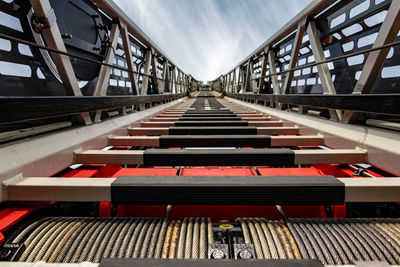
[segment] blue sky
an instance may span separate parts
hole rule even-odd
[[[214,79],[230,70],[306,6],[312,0],[114,0],[151,39],[166,53],[168,57],[184,71],[189,73],[199,80],[206,81]]]

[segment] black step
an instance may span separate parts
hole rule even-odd
[[[231,120],[239,121],[243,119],[240,117],[209,117],[203,116],[205,117],[181,117],[180,116],[179,121],[214,121],[221,121],[228,120],[233,121]]]
[[[281,148],[273,149],[269,148],[267,149],[147,149],[143,154],[145,166],[294,166],[294,153],[291,149]]]
[[[234,126],[228,127],[224,127],[218,126],[220,127],[169,127],[169,134],[172,135],[256,135],[257,133],[257,129],[256,127]]]
[[[182,114],[182,117],[211,117],[209,118],[216,117],[237,117],[237,115],[235,114]]]
[[[111,199],[114,204],[136,204],[161,205],[165,204],[178,205],[274,205],[280,204],[285,205],[338,205],[344,203],[345,192],[345,188],[344,184],[333,176],[162,176],[120,176],[111,184]]]
[[[188,110],[184,113],[187,114],[233,114],[233,112],[229,110]]]
[[[270,136],[262,135],[162,135],[159,139],[160,145],[158,145],[162,148],[173,147],[254,147],[259,148],[270,147],[271,140]]]
[[[246,121],[232,121],[226,120],[224,121],[177,121],[175,122],[175,126],[180,127],[198,127],[211,126],[209,127],[216,126],[248,126],[248,122]]]

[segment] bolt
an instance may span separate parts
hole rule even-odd
[[[225,258],[225,253],[221,250],[219,249],[217,249],[212,252],[212,257],[215,259],[221,259]]]
[[[252,257],[252,255],[250,251],[248,250],[241,250],[239,254],[240,258],[245,259],[251,259]]]
[[[62,38],[65,39],[72,39],[72,35],[70,34],[62,34]]]

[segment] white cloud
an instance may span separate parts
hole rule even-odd
[[[197,79],[205,81],[214,79],[230,70],[307,5],[312,0],[114,0],[150,38],[165,52],[168,57],[184,71],[191,74]]]

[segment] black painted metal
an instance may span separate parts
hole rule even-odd
[[[273,102],[296,105],[312,106],[313,107],[337,109],[355,111],[393,115],[400,115],[400,94],[367,94],[363,95],[349,94],[333,95],[311,94],[295,94],[283,95],[261,94],[242,94],[225,92],[226,95],[232,97],[245,100]]]
[[[197,114],[191,113],[193,114],[182,114],[182,118],[191,117],[199,117],[203,118],[207,117],[211,118],[218,117],[224,117],[228,118],[233,117],[237,117],[237,115],[232,113],[223,113],[225,114],[218,113],[214,114],[206,113],[208,114],[203,113]]]
[[[106,49],[107,31],[108,31],[96,6],[88,0],[51,0],[50,2],[57,18],[57,22],[61,33],[65,36],[69,35],[68,38],[64,38],[64,42],[69,53],[82,56],[99,61],[103,60]],[[100,65],[76,59],[71,62],[73,66],[75,74],[78,79],[85,81],[92,80],[97,77],[100,67]]]
[[[162,135],[159,139],[160,144],[159,147],[161,148],[178,147],[250,147],[259,148],[270,147],[271,140],[270,136],[262,135]]]
[[[255,127],[237,126],[226,126],[222,127],[169,127],[169,134],[172,135],[257,135],[257,128]]]
[[[294,166],[294,151],[285,148],[267,149],[206,149],[147,149],[143,154],[145,166]]]
[[[240,121],[243,119],[240,117],[207,117],[203,116],[205,117],[181,117],[180,116],[179,121],[210,121],[208,120],[217,121],[223,121],[227,120],[232,121]]]
[[[54,117],[68,115],[76,114],[104,109],[108,109],[150,103],[155,103],[165,101],[172,101],[184,96],[186,94],[164,94],[160,95],[132,96],[112,96],[90,97],[86,96],[78,97],[71,97],[67,96],[63,97],[0,97],[0,123],[8,123],[29,120]]]
[[[214,205],[273,205],[277,204],[296,205],[302,205],[343,204],[345,195],[345,185],[333,176],[257,176],[253,177],[249,176],[244,177],[236,176],[168,176],[159,177],[157,176],[121,176],[112,183],[111,188],[111,199],[114,204],[164,204],[205,205],[209,204]]]
[[[215,126],[248,126],[248,122],[246,121],[231,121],[227,120],[223,121],[214,121],[210,120],[208,121],[177,121],[173,124],[178,127],[197,127],[210,126],[208,127]]]

